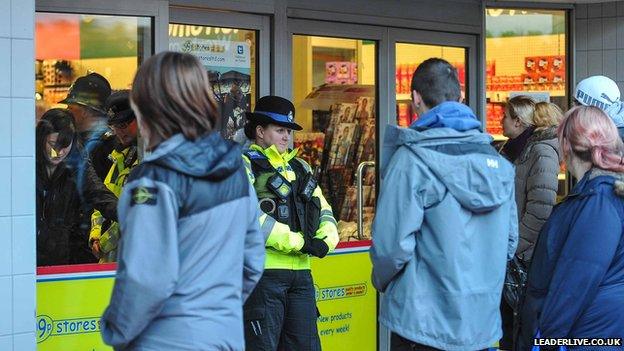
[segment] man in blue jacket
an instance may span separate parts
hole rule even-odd
[[[408,128],[404,129],[389,126],[385,136],[381,167],[382,185],[373,227],[373,245],[371,251],[373,266],[373,284],[383,294],[380,309],[380,322],[392,331],[391,350],[481,350],[492,346],[501,336],[500,302],[507,260],[512,258],[517,244],[517,217],[514,196],[514,168],[490,146],[491,137],[481,132],[482,125],[468,106],[459,103],[460,88],[456,70],[443,59],[429,59],[422,63],[414,73],[411,85],[413,105],[420,118]]]

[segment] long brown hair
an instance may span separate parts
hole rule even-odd
[[[165,140],[178,133],[182,133],[188,140],[195,140],[199,137],[219,128],[218,108],[214,99],[206,71],[199,60],[194,56],[190,54],[171,52],[162,52],[150,58],[143,63],[135,76],[131,93],[131,99],[141,116],[141,121],[149,130],[148,149],[152,149]]]

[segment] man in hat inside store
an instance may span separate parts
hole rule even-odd
[[[303,128],[294,122],[295,108],[289,100],[275,96],[265,96],[258,100],[253,113],[247,113],[247,122],[244,129],[247,137],[253,142],[243,156],[248,176],[256,191],[261,209],[260,226],[266,240],[266,257],[264,273],[258,284],[244,305],[244,319],[246,350],[284,350],[315,351],[321,349],[317,328],[317,313],[314,285],[310,269],[310,256],[322,258],[335,248],[339,240],[336,221],[331,208],[312,174],[311,166],[297,156],[297,149],[289,150],[292,131]]]
[[[130,106],[129,91],[123,90],[114,93],[108,98],[105,105],[108,117],[108,124],[118,141],[116,148],[111,152],[109,158],[113,163],[104,180],[104,185],[118,198],[132,169],[138,164],[137,141],[137,124],[135,115]],[[116,262],[118,242],[120,238],[119,224],[113,218],[105,218],[99,211],[95,210],[92,215],[89,243],[93,253],[98,259],[100,263]]]
[[[589,77],[579,82],[576,87],[574,97],[574,102],[576,105],[591,106],[597,107],[604,111],[612,120],[618,129],[619,136],[624,140],[624,104],[621,100],[621,96],[619,88],[613,80],[605,76],[598,75]]]
[[[77,79],[70,88],[67,97],[58,103],[66,104],[74,117],[76,126],[85,149],[89,155],[97,176],[103,181],[112,163],[107,157],[116,145],[116,141],[113,133],[107,126],[107,117],[104,105],[111,92],[111,87],[106,78],[97,73],[90,73]]]

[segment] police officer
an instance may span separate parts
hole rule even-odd
[[[129,101],[129,91],[124,90],[113,93],[106,101],[106,106],[109,126],[114,133],[118,141],[118,146],[110,153],[109,158],[113,163],[106,176],[103,184],[119,198],[127,177],[134,166],[138,165],[137,148],[137,122]],[[99,259],[99,263],[115,262],[119,237],[119,225],[111,219],[103,217],[96,209],[91,216],[91,230],[89,240],[92,251]]]
[[[97,73],[90,73],[77,79],[70,88],[67,97],[58,103],[66,104],[73,115],[75,120],[76,128],[79,134],[81,142],[92,162],[93,167],[98,177],[103,181],[112,164],[108,157],[109,154],[116,145],[116,138],[110,129],[108,129],[106,124],[107,118],[105,106],[106,99],[111,95],[111,88],[110,84],[105,77]]]
[[[288,150],[292,130],[302,130],[301,126],[293,122],[295,109],[291,101],[275,96],[266,96],[258,100],[253,113],[247,113],[248,122],[245,126],[245,135],[254,142],[243,156],[249,177],[257,193],[262,214],[260,218],[261,229],[266,237],[266,258],[264,274],[244,307],[246,350],[295,350],[300,351],[321,350],[316,323],[318,315],[315,299],[315,291],[310,270],[310,256],[322,258],[337,245],[339,240],[336,222],[330,206],[324,197],[312,174],[311,166],[297,156],[297,150]]]

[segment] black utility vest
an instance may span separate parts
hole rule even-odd
[[[254,185],[262,211],[273,218],[278,222],[288,225],[293,232],[301,232],[310,237],[314,237],[320,223],[320,199],[317,197],[312,197],[310,201],[304,201],[300,195],[305,185],[301,183],[310,173],[299,159],[295,158],[291,159],[288,164],[292,169],[295,174],[295,180],[290,182],[291,191],[286,199],[282,199],[272,190],[267,185],[268,180],[275,175],[280,173],[270,163],[266,156],[259,152],[251,150],[245,153],[251,163],[251,169],[255,179]]]

